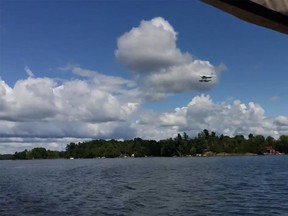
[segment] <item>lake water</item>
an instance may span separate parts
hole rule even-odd
[[[111,159],[55,160],[5,161],[0,161],[0,216],[10,216],[31,215],[35,216],[90,215],[134,215],[138,216],[145,215],[221,215],[288,215],[288,156],[282,156],[196,157],[174,158],[123,158]]]

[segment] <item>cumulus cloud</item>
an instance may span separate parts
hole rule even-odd
[[[191,53],[184,53],[176,46],[177,37],[177,33],[167,20],[166,20],[161,17],[157,17],[149,21],[142,21],[138,27],[133,28],[118,38],[117,44],[118,48],[115,52],[116,59],[123,64],[140,78],[139,79],[143,84],[140,95],[147,100],[157,100],[165,98],[169,94],[196,90],[201,91],[211,89],[218,81],[218,76],[219,72],[226,68],[224,64],[222,64],[217,68],[207,61],[193,59]],[[199,82],[202,76],[212,76],[211,82]]]
[[[183,54],[176,46],[177,34],[169,23],[169,22],[160,17],[158,17],[148,21],[142,21],[139,26],[126,33],[119,38],[118,39],[118,48],[115,52],[116,58],[130,69],[136,72],[145,72],[145,73],[159,70],[159,69],[175,65],[184,64],[190,62],[191,58],[190,54],[186,53]]]
[[[281,116],[276,117],[274,122],[275,122],[276,125],[281,126],[287,126],[288,128],[288,117],[284,116],[281,115]]]
[[[67,120],[72,121],[95,122],[99,123],[103,122],[125,120],[127,116],[137,109],[137,102],[130,97],[131,101],[127,98],[121,101],[112,94],[117,94],[125,98],[127,90],[121,85],[131,83],[121,78],[113,77],[109,80],[108,76],[102,75],[100,79],[101,86],[99,83],[99,77],[88,80],[68,80],[58,83],[54,80],[50,78],[37,78],[29,77],[24,80],[18,80],[13,88],[9,86],[2,80],[0,83],[0,120],[12,121],[17,122],[24,121],[43,121],[56,120],[60,121]]]
[[[282,134],[288,134],[288,118],[284,116],[279,116],[274,118],[265,116],[263,108],[259,105],[251,102],[246,105],[239,100],[235,100],[231,103],[227,102],[217,103],[213,102],[209,95],[201,95],[193,98],[187,105],[187,106],[175,108],[173,111],[160,113],[149,112],[142,116],[134,127],[139,128],[138,132],[140,136],[148,137],[153,135],[153,137],[163,137],[164,134],[171,133],[175,135],[180,132],[186,132],[193,136],[205,129],[217,132],[217,133],[232,136],[239,134],[247,135],[251,133],[254,134],[260,134],[268,136],[271,135],[277,138]],[[150,131],[148,125],[153,125]],[[139,129],[147,126],[145,131],[141,129]]]
[[[139,100],[135,95],[134,91],[138,91],[132,81],[113,76],[109,76],[78,67],[70,67],[70,71],[81,74],[89,72],[92,76],[77,79],[57,81],[57,79],[49,78],[29,77],[25,79],[17,81],[14,86],[9,86],[4,80],[0,80],[0,137],[12,139],[1,143],[0,154],[5,142],[6,147],[10,149],[20,149],[19,145],[23,144],[23,147],[27,147],[28,139],[36,138],[47,139],[53,138],[62,139],[68,137],[74,137],[75,139],[98,138],[127,138],[127,134],[133,136],[135,131],[127,122],[134,114],[137,110],[139,105]],[[47,141],[48,147],[55,147],[55,142]],[[19,138],[26,139],[15,142]],[[31,147],[35,146],[34,143]]]
[[[152,74],[146,77],[145,84],[142,88],[141,96],[147,100],[156,100],[164,98],[169,94],[178,93],[195,90],[200,91],[205,91],[209,90],[218,82],[218,78],[215,74],[215,71],[212,65],[208,62],[196,60],[189,64],[177,66],[170,67],[167,69],[163,69],[161,72]],[[213,77],[210,82],[201,82],[199,81],[204,74],[208,75]]]

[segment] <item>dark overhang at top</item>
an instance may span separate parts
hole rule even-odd
[[[276,31],[281,32],[288,35],[288,0],[201,0],[201,1],[218,8],[235,16],[239,18],[258,25],[275,30]]]

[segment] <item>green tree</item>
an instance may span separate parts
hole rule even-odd
[[[276,144],[276,150],[280,151],[278,152],[284,152],[282,153],[288,154],[288,136],[286,135],[281,135]]]
[[[265,141],[265,145],[268,146],[276,147],[275,146],[276,140],[272,137],[270,136],[268,136]]]
[[[31,154],[32,158],[37,159],[46,159],[47,157],[47,153],[45,148],[41,147],[36,147],[38,148],[34,148],[31,150]]]
[[[29,158],[27,158],[27,154],[28,150],[26,148],[24,151],[20,152],[15,152],[14,157],[16,159],[24,160]]]

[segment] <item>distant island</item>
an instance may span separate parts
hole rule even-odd
[[[182,135],[178,133],[177,137],[158,141],[152,140],[144,140],[140,138],[136,138],[129,140],[120,141],[112,139],[113,140],[93,140],[85,142],[73,143],[67,144],[65,151],[55,151],[47,150],[42,147],[33,148],[32,150],[26,150],[9,155],[0,155],[0,159],[36,159],[79,158],[96,158],[135,157],[166,157],[199,156],[236,155],[253,155],[276,154],[288,154],[288,135],[281,135],[277,140],[270,136],[266,138],[262,135],[257,135],[249,134],[248,138],[246,138],[242,135],[237,135],[233,137],[225,136],[223,134],[218,137],[214,131],[210,132],[205,129],[195,137],[191,138],[184,132]]]

